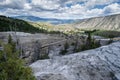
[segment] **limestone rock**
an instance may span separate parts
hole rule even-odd
[[[30,65],[33,71],[35,76],[36,76],[37,80],[120,80],[120,42],[116,42],[109,45],[100,47],[100,48],[95,49],[86,51],[73,54],[68,55],[61,57],[54,57],[53,59],[43,60],[39,60]]]
[[[45,47],[45,51],[44,48],[41,48],[44,46],[54,42],[60,41],[64,38],[58,37],[60,38],[46,34],[40,33],[30,34],[32,33],[18,32],[0,32],[0,40],[4,42],[5,43],[7,43],[8,39],[8,36],[11,35],[13,40],[13,41],[17,43],[17,49],[20,50],[21,54],[20,57],[26,60],[27,61],[25,62],[29,64],[39,59],[40,57],[40,55],[45,54],[49,53],[48,52],[48,47]],[[55,50],[52,48],[52,53],[55,53],[56,51],[56,47]],[[4,48],[0,47],[0,51],[1,50]],[[59,44],[55,45],[57,46],[58,45],[59,47]],[[62,44],[64,43],[59,43]],[[54,45],[50,46],[51,47]],[[58,51],[59,53],[59,48]]]

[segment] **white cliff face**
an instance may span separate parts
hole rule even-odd
[[[35,77],[36,75],[37,80],[120,80],[120,42],[116,42],[111,44],[110,45],[101,47],[96,49],[86,51],[73,54],[68,55],[61,57],[56,57],[52,59],[45,60],[41,60],[37,61],[34,63],[29,66],[33,69],[33,70]]]
[[[113,15],[102,17],[91,18],[85,19],[79,22],[73,24],[72,27],[76,27],[82,29],[94,29],[107,30],[115,30],[120,31],[120,14],[116,14],[118,15]]]

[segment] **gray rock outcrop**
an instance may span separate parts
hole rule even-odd
[[[21,52],[20,57],[24,59],[25,59],[26,63],[30,64],[31,63],[39,59],[40,59],[41,55],[45,55],[48,54],[48,50],[49,48],[47,47],[51,47],[55,45],[57,46],[58,46],[60,45],[58,44],[56,45],[56,44],[48,46],[44,47],[46,45],[52,44],[54,42],[60,41],[64,39],[62,38],[53,36],[46,34],[38,33],[34,34],[22,32],[0,32],[0,41],[5,42],[3,43],[7,43],[8,41],[8,36],[11,35],[13,41],[16,42],[16,46],[19,51],[20,49],[20,54]],[[52,47],[52,49],[50,49],[54,54],[56,50],[55,51]],[[64,45],[62,44],[66,41],[62,41],[60,44],[61,45]],[[0,45],[0,50],[1,50],[3,49]]]
[[[100,47],[100,48],[95,49],[86,51],[73,54],[68,55],[61,57],[56,57],[52,59],[43,60],[39,60],[30,65],[30,66],[33,70],[35,77],[36,75],[37,80],[120,80],[120,42],[116,42],[109,45]]]

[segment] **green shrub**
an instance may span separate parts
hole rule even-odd
[[[67,50],[69,48],[69,44],[66,42],[64,45],[65,50]]]
[[[73,42],[72,41],[71,46],[74,46],[76,44]]]
[[[93,35],[103,36],[104,37],[109,38],[120,37],[120,32],[118,31],[95,31],[97,32],[93,33]]]
[[[67,52],[66,48],[65,50],[61,50],[60,53],[61,55],[65,55]]]
[[[45,59],[49,59],[49,58],[48,54],[44,54],[40,55],[39,59],[41,60]]]
[[[66,50],[69,48],[69,44],[66,42],[64,45],[64,50],[61,50],[60,53],[61,55],[65,55],[68,51]]]

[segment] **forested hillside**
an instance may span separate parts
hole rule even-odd
[[[41,31],[37,28],[31,25],[27,22],[22,20],[12,18],[4,16],[0,16],[0,31],[16,31],[29,32],[39,32]]]

